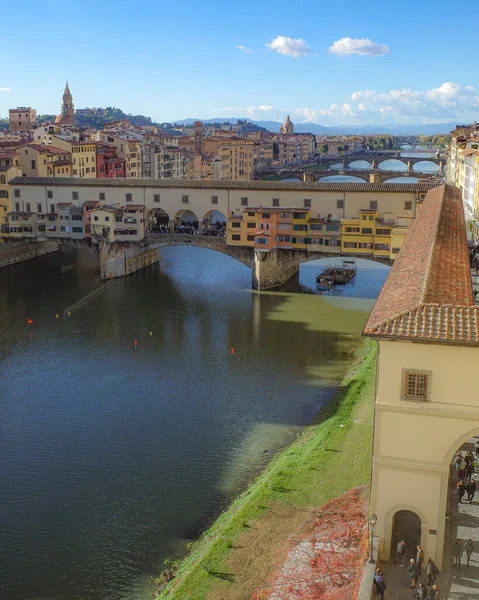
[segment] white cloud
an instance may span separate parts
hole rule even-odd
[[[246,46],[242,45],[239,45],[235,47],[237,48],[237,49],[245,53],[252,53],[253,51],[252,49]]]
[[[374,56],[380,56],[389,53],[389,47],[384,44],[378,44],[366,38],[358,39],[353,39],[349,37],[346,37],[336,41],[329,47],[328,51],[330,54],[345,55],[353,55],[351,54]]]
[[[326,107],[315,107],[283,108],[267,104],[248,106],[231,106],[216,110],[228,117],[247,117],[257,120],[266,120],[283,121],[286,114],[290,114],[293,123],[303,123],[312,122],[324,125],[376,125],[434,123],[458,120],[471,120],[471,114],[479,112],[479,93],[471,86],[462,87],[452,82],[444,82],[440,86],[427,90],[415,90],[411,89],[391,90],[379,93],[374,90],[355,91],[348,102],[342,104],[336,103]]]
[[[12,90],[11,88],[5,87],[1,87],[0,90],[0,92],[11,92]]]
[[[276,51],[280,54],[296,58],[308,56],[310,52],[310,46],[301,39],[295,39],[279,35],[271,42],[266,44],[266,47]]]

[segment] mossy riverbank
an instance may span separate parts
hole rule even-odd
[[[298,520],[290,517],[302,513],[306,515],[309,510],[343,494],[351,488],[369,483],[371,446],[375,364],[375,347],[370,341],[364,341],[357,350],[353,361],[340,384],[335,399],[301,435],[298,439],[274,458],[269,465],[193,545],[189,554],[181,563],[176,578],[158,596],[159,600],[204,600],[222,598],[249,598],[257,586],[263,583],[271,566],[269,558],[257,569],[254,563],[242,573],[240,556],[271,556],[280,546],[280,539],[273,540],[261,523],[274,524],[277,514],[277,527],[285,541],[298,528]]]

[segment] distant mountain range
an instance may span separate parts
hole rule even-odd
[[[294,123],[294,129],[296,133],[311,133],[319,135],[365,135],[369,134],[376,135],[380,134],[403,135],[423,135],[446,134],[456,127],[455,121],[450,123],[436,124],[398,125],[376,126],[356,126],[328,127],[313,123]],[[194,121],[201,120],[205,123],[210,123],[221,122],[225,123],[236,124],[238,120],[245,120],[264,128],[272,132],[279,132],[281,123],[274,121],[256,121],[249,119],[227,118],[215,119],[186,119],[173,122],[178,125],[192,125]]]

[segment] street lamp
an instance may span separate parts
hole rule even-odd
[[[370,545],[370,552],[369,563],[374,563],[375,561],[373,557],[373,549],[374,533],[374,529],[377,522],[377,518],[375,514],[372,514],[369,518],[370,530],[371,534]]]

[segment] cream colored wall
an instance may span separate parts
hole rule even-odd
[[[479,359],[479,348],[444,344],[428,344],[403,341],[381,341],[380,345],[377,395],[375,407],[375,437],[373,459],[372,511],[379,517],[375,533],[382,538],[381,555],[384,560],[389,560],[391,532],[394,513],[402,509],[412,510],[421,517],[423,528],[422,544],[427,554],[441,566],[444,537],[449,468],[453,455],[462,444],[479,432],[479,403],[472,374],[476,372]],[[431,371],[430,402],[415,402],[402,400],[402,369]],[[438,534],[428,532],[434,529]]]
[[[336,209],[338,199],[345,200],[345,217],[359,217],[359,209],[368,208],[370,200],[377,200],[380,215],[384,211],[391,212],[399,216],[407,213],[413,216],[413,211],[404,211],[404,201],[411,201],[415,208],[415,192],[351,192],[285,191],[240,189],[190,188],[173,188],[129,186],[107,187],[100,184],[89,186],[81,185],[75,186],[73,179],[71,185],[44,185],[20,185],[22,198],[35,203],[44,201],[47,189],[53,192],[54,202],[73,202],[80,207],[86,200],[98,200],[100,191],[105,193],[105,204],[117,204],[126,205],[126,193],[132,193],[132,204],[139,204],[151,208],[161,208],[167,212],[171,219],[182,209],[192,210],[201,220],[207,212],[214,209],[226,214],[233,211],[243,214],[242,197],[248,198],[248,207],[271,206],[273,198],[279,198],[279,207],[304,207],[304,199],[311,199],[311,217],[326,217],[330,214],[342,217],[342,209]],[[182,203],[182,195],[189,195],[188,205]],[[211,199],[213,195],[218,197],[218,205],[213,205]],[[160,194],[160,204],[154,202],[154,194]],[[72,191],[78,192],[78,200],[73,200]]]

